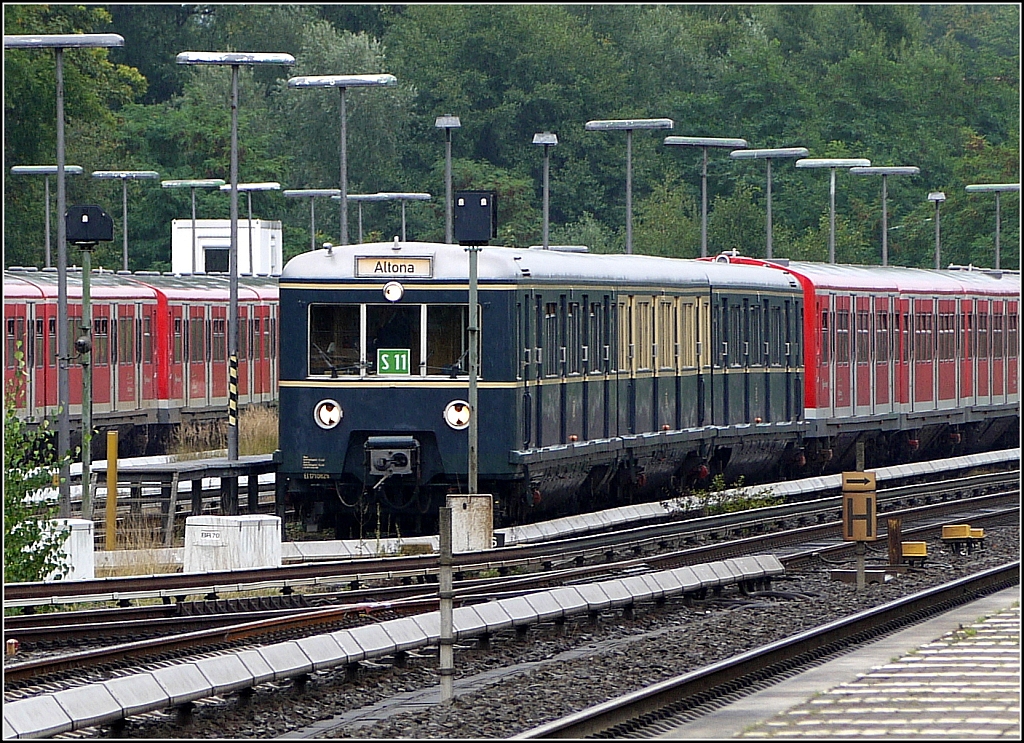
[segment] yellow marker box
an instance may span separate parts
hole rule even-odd
[[[971,528],[970,535],[972,539],[984,539],[984,528]]]
[[[927,543],[925,542],[916,541],[910,542],[901,542],[902,557],[907,558],[918,558],[927,557]]]
[[[968,524],[958,524],[956,525],[944,525],[942,528],[942,539],[970,539],[972,530]]]

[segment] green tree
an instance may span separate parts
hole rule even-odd
[[[17,415],[16,403],[24,394],[24,375],[18,374],[5,389],[4,403],[4,583],[40,580],[51,576],[58,579],[64,576],[68,570],[67,560],[61,548],[69,531],[65,528],[46,528],[45,523],[56,516],[57,506],[55,501],[39,497],[42,490],[52,486],[58,474],[60,463],[56,458],[47,422],[33,431]],[[20,369],[24,366],[24,356],[19,347],[14,358]]]

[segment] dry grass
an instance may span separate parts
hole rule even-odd
[[[117,565],[105,568],[97,567],[96,577],[133,576],[178,572],[180,566],[162,559],[163,537],[160,519],[143,516],[133,515],[124,520],[118,527],[116,550],[120,553]]]
[[[276,408],[264,406],[252,406],[239,411],[239,454],[243,456],[274,453],[278,445],[278,417]],[[179,426],[173,436],[168,452],[183,458],[200,453],[223,449],[227,447],[227,420],[223,419],[216,421],[190,421]]]

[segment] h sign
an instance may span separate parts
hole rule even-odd
[[[410,349],[377,349],[377,374],[389,374],[410,375]]]
[[[876,496],[874,492],[866,493],[854,493],[844,492],[842,496],[842,529],[844,541],[875,541],[877,537]]]

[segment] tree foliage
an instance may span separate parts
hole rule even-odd
[[[189,5],[7,6],[5,33],[116,32],[126,37],[123,48],[67,52],[68,161],[90,169],[157,169],[163,178],[228,177],[228,72],[176,65],[174,55],[185,50],[280,51],[296,55],[295,67],[243,69],[240,112],[240,178],[277,181],[285,188],[333,187],[338,181],[338,93],[286,88],[288,75],[390,72],[400,80],[396,88],[348,91],[349,192],[427,191],[434,199],[407,207],[409,232],[424,240],[443,236],[444,134],[433,126],[436,115],[458,114],[463,126],[452,134],[457,187],[499,191],[499,244],[529,245],[540,240],[542,152],[530,143],[535,132],[555,131],[560,143],[551,150],[551,235],[594,239],[593,249],[622,249],[625,218],[625,147],[622,133],[584,131],[590,119],[665,117],[676,121],[673,132],[634,132],[633,145],[634,251],[687,257],[699,250],[699,155],[665,151],[663,134],[744,138],[754,147],[805,146],[813,157],[867,157],[876,165],[917,165],[921,175],[889,179],[890,258],[895,262],[929,267],[934,259],[927,192],[942,189],[943,254],[955,263],[992,264],[995,197],[963,192],[969,182],[1019,182],[1019,7],[1015,5],[259,5],[193,4]],[[12,51],[5,54],[5,156],[9,165],[43,163],[54,159],[53,53]],[[765,176],[763,162],[733,162],[720,150],[709,158],[709,251],[764,252]],[[827,248],[828,172],[803,171],[780,159],[772,172],[774,254],[820,259]],[[168,268],[170,220],[188,216],[188,193],[135,183],[129,190],[131,269]],[[839,173],[836,198],[838,259],[876,261],[881,249],[880,179]],[[19,176],[5,179],[5,264],[42,264],[42,179]],[[256,214],[284,222],[286,256],[308,249],[308,203],[260,193],[253,198]],[[115,244],[97,249],[93,263],[119,268],[120,217],[114,183],[69,178],[69,203],[102,203],[115,218]],[[1004,267],[1019,267],[1019,196],[1002,197],[1001,248]],[[396,204],[364,206],[365,233],[399,234],[400,211]],[[219,193],[199,192],[199,210],[204,217],[227,217],[227,200]],[[318,205],[318,231],[325,240],[337,234],[338,209]]]
[[[66,528],[46,528],[47,522],[56,516],[57,506],[54,501],[40,498],[40,491],[52,485],[61,464],[56,460],[48,424],[32,431],[16,414],[16,401],[24,392],[21,383],[24,378],[20,373],[8,384],[4,397],[4,583],[42,580],[47,577],[61,578],[68,569],[67,560],[61,548],[68,532]],[[15,360],[19,367],[24,365],[24,354],[20,349],[15,352]]]

